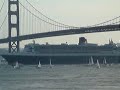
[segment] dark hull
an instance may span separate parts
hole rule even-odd
[[[50,62],[50,60],[51,58],[52,64],[88,64],[89,62],[90,57],[88,56],[58,56],[54,57],[56,56],[52,57],[49,57],[45,56],[47,57],[35,56],[7,56],[3,55],[3,57],[7,60],[9,64],[12,64],[16,62],[17,61],[22,64],[26,64],[33,65],[38,64],[39,60],[41,63],[42,64],[49,64]],[[107,63],[120,63],[120,57],[116,56],[107,56],[105,57],[107,61]],[[102,62],[103,64],[104,57],[100,56],[99,57],[95,56],[93,56],[94,61],[96,64],[97,58],[101,64]]]

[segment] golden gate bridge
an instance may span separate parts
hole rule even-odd
[[[97,24],[89,26],[83,27],[78,27],[66,25],[62,23],[56,21],[48,17],[43,14],[38,10],[27,0],[24,1],[26,2],[22,2],[18,0],[4,0],[0,10],[0,14],[2,14],[1,12],[3,11],[5,15],[1,18],[1,22],[2,22],[0,26],[0,44],[7,43],[9,43],[9,53],[19,52],[20,46],[20,41],[32,39],[39,38],[49,37],[66,35],[79,34],[90,33],[101,32],[118,31],[120,30],[120,16],[114,18],[110,20]],[[5,8],[8,7],[7,9]]]

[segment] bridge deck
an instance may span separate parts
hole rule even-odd
[[[116,24],[118,25],[108,25],[104,26],[92,27],[83,28],[75,29],[64,30],[58,31],[49,32],[41,33],[26,35],[24,35],[17,37],[12,37],[11,39],[9,38],[0,39],[0,43],[7,43],[11,40],[12,41],[19,41],[31,39],[40,38],[48,37],[59,36],[65,35],[80,34],[88,33],[103,32],[116,31],[120,31],[120,24]]]

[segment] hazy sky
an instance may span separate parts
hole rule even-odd
[[[120,15],[120,10],[119,12],[120,4],[120,0],[29,0],[36,8],[49,17],[53,19],[62,23],[74,26],[82,26],[91,25],[105,21],[111,19]],[[117,42],[120,40],[120,35],[119,37],[120,32],[115,32],[109,33],[110,32],[106,33],[100,33],[88,34],[67,36],[59,37],[58,38],[56,37],[50,38],[40,39],[42,43],[43,41],[44,43],[48,41],[51,43],[67,42],[66,41],[69,43],[78,43],[78,38],[82,36],[85,36],[88,40],[88,42],[98,43],[101,44],[108,43],[109,38],[113,38],[114,41]]]
[[[74,26],[79,26],[77,27],[91,25],[105,21],[111,19],[115,17],[120,16],[120,0],[27,0],[40,11],[44,14],[53,19],[59,22],[69,25]],[[119,42],[120,38],[120,32],[113,32],[111,33],[102,33],[86,34],[74,35],[58,37],[49,38],[39,39],[36,40],[37,42],[42,43],[48,42],[52,44],[53,43],[63,43],[67,41],[68,43],[72,43],[77,44],[78,42],[78,38],[83,36],[87,38],[88,40],[88,42],[93,43],[91,42],[101,44],[108,43],[109,38],[113,38],[114,43],[115,42]],[[31,40],[26,43],[33,41]],[[21,42],[24,43],[26,42]]]
[[[115,17],[120,15],[120,12],[118,11],[120,7],[120,0],[28,0],[34,3],[32,4],[34,5],[42,12],[46,15],[54,19],[63,23],[75,26],[79,26],[95,24],[103,21],[108,20]]]

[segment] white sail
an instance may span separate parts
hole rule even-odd
[[[14,67],[15,69],[20,68],[19,65],[19,63],[17,61]]]
[[[50,60],[50,68],[52,68],[53,67],[51,59]]]
[[[93,66],[94,63],[92,55],[91,58],[91,63]]]
[[[104,58],[104,64],[107,64],[106,58]]]
[[[39,60],[38,68],[41,68],[41,64]]]
[[[104,56],[103,64],[107,65],[107,62],[105,57]]]
[[[100,68],[100,65],[98,59],[97,60],[97,67]]]

